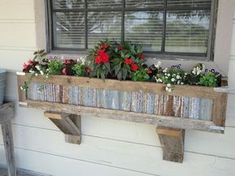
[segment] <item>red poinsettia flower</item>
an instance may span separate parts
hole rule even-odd
[[[131,66],[131,70],[135,72],[136,71],[140,68],[139,67],[137,64],[133,63]]]
[[[104,51],[106,50],[99,50],[97,53],[97,55],[95,59],[96,64],[99,64],[104,63],[102,64],[109,62],[110,57],[107,52]]]
[[[124,63],[128,65],[132,65],[133,64],[133,60],[130,58],[126,58],[124,61]]]
[[[95,62],[97,64],[101,64],[102,62],[101,56],[99,54],[97,57],[96,55]]]
[[[144,60],[144,54],[142,53],[140,53],[136,56],[142,60]]]

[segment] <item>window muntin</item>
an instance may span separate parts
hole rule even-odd
[[[102,39],[106,39],[118,41],[130,41],[134,43],[139,43],[143,45],[144,51],[158,54],[196,56],[207,57],[209,51],[211,51],[210,47],[211,33],[213,20],[211,20],[213,10],[212,7],[213,0],[98,0],[51,0],[51,30],[53,35],[52,42],[52,49],[71,50],[69,49],[84,50],[93,47],[95,43]]]

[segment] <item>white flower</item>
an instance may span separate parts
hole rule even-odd
[[[40,74],[43,75],[44,75],[44,73],[41,69],[40,71]]]
[[[174,82],[175,80],[175,78],[172,78],[171,81]]]
[[[202,66],[202,71],[205,71],[206,67],[203,63]]]
[[[168,92],[172,92],[172,88],[167,87],[164,89]]]
[[[177,81],[178,86],[181,82],[179,81]]]
[[[167,87],[171,87],[171,83],[170,85],[168,82]]]
[[[158,61],[158,63],[153,65],[158,69],[159,69],[162,63],[160,62],[162,61]]]
[[[196,75],[197,71],[195,67],[192,71],[192,73]]]
[[[77,61],[83,63],[81,64],[85,64],[86,59],[87,61],[87,56],[81,56],[81,57],[77,59]]]
[[[38,73],[35,73],[36,78],[38,75]]]
[[[165,73],[167,72],[168,68],[166,68],[162,71]]]
[[[34,67],[38,70],[40,70],[40,66],[38,65],[37,65]]]
[[[166,75],[169,77],[172,75],[168,74]]]
[[[184,85],[183,81],[182,83],[181,81],[181,85]]]
[[[176,76],[177,79],[181,79],[181,76],[179,75]]]

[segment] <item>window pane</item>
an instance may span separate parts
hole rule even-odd
[[[84,0],[53,0],[53,9],[73,9],[80,8],[84,8]]]
[[[122,40],[121,39],[121,12],[89,12],[88,15],[88,47],[90,48],[94,46],[98,41],[106,39],[118,41]]]
[[[201,10],[199,11],[172,11],[167,13],[166,36],[166,43],[165,50],[168,52],[174,52],[195,53],[202,53],[206,54],[208,45],[209,27],[210,12],[205,10]]]
[[[54,46],[60,48],[84,48],[85,46],[85,29],[84,16],[84,12],[58,12],[54,13],[54,27],[53,25],[54,32]]]
[[[141,8],[151,7],[151,8],[155,7],[156,9],[156,7],[160,8],[164,7],[164,0],[126,0],[126,7],[130,7]]]
[[[87,0],[88,8],[93,8],[91,9],[100,8],[118,8],[122,7],[122,0]]]
[[[167,0],[167,6],[169,7],[180,8],[178,7],[184,8],[186,9],[190,7],[195,8],[195,7],[200,8],[210,8],[211,6],[211,1],[213,0]]]
[[[140,11],[142,12],[127,12],[125,16],[125,41],[130,41],[134,43],[141,44],[142,44],[145,51],[160,51],[161,49],[162,40],[163,24],[163,14],[160,12],[146,12]]]

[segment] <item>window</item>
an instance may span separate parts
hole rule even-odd
[[[157,54],[184,56],[195,56],[210,59],[213,48],[214,28],[216,0],[51,0],[49,3],[49,14],[50,18],[49,22],[49,26],[51,37],[51,48],[55,50],[85,50],[93,47],[99,40],[106,39],[117,41],[130,41],[134,43],[142,44],[145,52]]]

